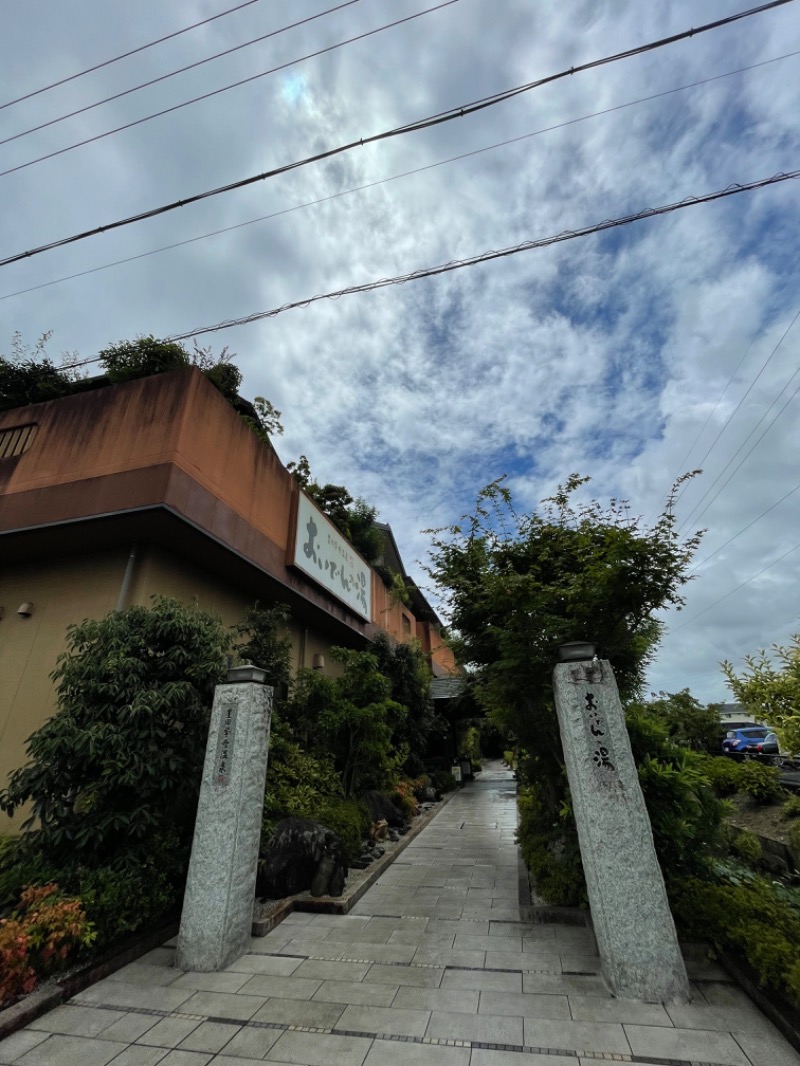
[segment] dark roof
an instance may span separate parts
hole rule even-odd
[[[462,694],[466,687],[466,679],[462,677],[449,677],[447,678],[435,678],[431,681],[429,690],[431,699],[452,699],[456,698]]]

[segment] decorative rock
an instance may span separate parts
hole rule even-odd
[[[405,827],[405,819],[398,807],[385,795],[376,790],[365,792],[362,798],[370,813],[373,823],[384,819],[389,826],[398,828]]]
[[[323,858],[329,857],[333,864],[333,873],[328,881],[338,878],[337,871],[342,870],[342,885],[346,877],[348,866],[343,844],[338,836],[320,824],[309,819],[290,817],[279,822],[262,856],[256,888],[257,894],[263,897],[277,899],[303,892],[310,888]]]
[[[331,894],[329,890],[332,879],[335,872],[336,868],[333,858],[327,854],[323,856],[320,862],[311,884],[311,896],[318,897]]]

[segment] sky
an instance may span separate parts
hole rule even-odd
[[[665,614],[666,634],[647,682],[652,691],[689,689],[702,702],[731,699],[719,667],[800,632],[800,398],[800,182],[787,182],[439,276],[310,305],[198,338],[217,353],[226,345],[243,373],[243,396],[265,396],[281,411],[285,434],[274,441],[284,463],[307,455],[316,480],[343,483],[391,525],[408,571],[437,603],[423,569],[431,543],[425,529],[457,523],[485,484],[505,474],[519,511],[531,511],[574,471],[592,478],[586,491],[601,501],[623,498],[644,522],[659,515],[676,475],[702,467],[675,502],[679,527],[687,533],[706,528],[684,609]],[[0,270],[0,352],[8,356],[16,330],[29,345],[52,330],[46,351],[55,360],[91,357],[108,344],[140,335],[171,336],[345,288],[520,244],[798,169],[800,156],[800,1],[678,43],[570,76],[455,121],[371,144],[160,216],[27,258]],[[434,0],[354,0],[333,11],[331,0],[256,0],[184,33],[178,31],[234,7],[234,0],[121,3],[104,0],[30,0],[7,8],[0,46],[0,103],[28,97],[1,110],[0,259],[326,151],[744,10],[744,0],[643,4],[634,0],[456,0],[433,11]],[[73,75],[170,34],[172,38],[80,77]],[[267,38],[174,76],[171,72],[260,37]],[[142,122],[146,117],[213,91],[212,97]],[[92,104],[153,79],[159,82],[93,108]]]

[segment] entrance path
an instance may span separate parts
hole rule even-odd
[[[592,932],[577,926],[522,924],[518,906],[515,785],[509,772],[489,763],[485,772],[452,799],[346,916],[292,913],[267,937],[252,940],[250,951],[221,974],[180,973],[173,968],[174,947],[160,947],[0,1043],[0,1063],[27,1066],[250,1066],[256,1061],[301,1066],[597,1066],[598,1062],[621,1061],[677,1066],[710,1062],[727,1066],[800,1066],[799,1056],[722,971],[707,963],[689,963],[696,1000],[689,1006],[667,1007],[615,999],[603,989]]]

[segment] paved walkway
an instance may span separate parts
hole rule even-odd
[[[800,1066],[800,1057],[724,973],[708,963],[689,964],[696,998],[692,1005],[668,1008],[612,998],[603,988],[592,935],[588,930],[564,925],[523,925],[518,918],[515,787],[508,772],[491,765],[476,782],[457,795],[399,857],[347,917],[294,913],[265,938],[253,939],[249,953],[221,974],[180,973],[173,968],[174,947],[160,947],[0,1043],[0,1063],[33,1066],[251,1066],[254,1061],[315,1066],[597,1066],[598,1061],[630,1061],[671,1066],[711,1063],[727,1066]]]

